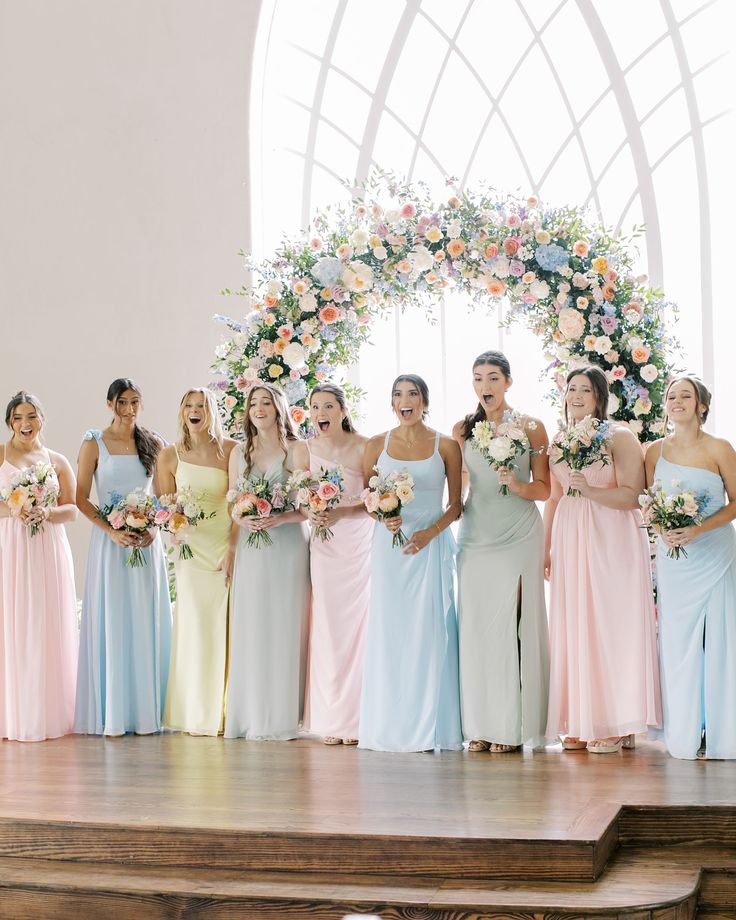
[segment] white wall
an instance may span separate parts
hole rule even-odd
[[[0,404],[23,386],[38,394],[47,409],[47,443],[74,459],[84,430],[107,425],[106,388],[115,376],[131,376],[139,382],[145,397],[144,423],[171,437],[181,392],[209,380],[208,367],[221,330],[209,317],[232,306],[217,294],[223,286],[239,286],[243,275],[237,251],[249,248],[248,128],[251,56],[260,2],[253,0],[0,0],[0,325],[3,347],[0,362]],[[90,525],[84,520],[69,528],[80,580]]]

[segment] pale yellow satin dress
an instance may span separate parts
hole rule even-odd
[[[228,476],[226,471],[189,463],[179,460],[176,473],[177,490],[189,487],[202,496],[202,506],[206,515],[215,514],[199,522],[188,534],[193,559],[178,560],[178,548],[174,550],[177,595],[174,618],[169,681],[163,723],[168,729],[207,735],[217,735],[223,729],[228,657],[229,586],[218,567],[226,551],[231,525],[227,504]]]

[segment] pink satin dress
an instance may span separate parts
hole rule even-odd
[[[649,546],[639,510],[615,510],[581,496],[566,496],[570,472],[566,462],[551,465],[551,472],[564,488],[553,522],[551,549],[552,565],[550,583],[550,687],[547,733],[550,737],[568,736],[587,741],[643,732],[662,725],[655,613],[652,591]],[[616,488],[615,467],[597,462],[583,471],[590,485],[600,488]]]

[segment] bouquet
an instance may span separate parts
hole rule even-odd
[[[206,514],[202,508],[202,496],[187,487],[172,495],[164,495],[155,500],[156,512],[154,520],[155,524],[163,532],[169,533],[179,546],[179,560],[187,560],[192,558],[193,554],[187,540],[187,532],[189,528],[196,526],[199,521],[213,517],[216,512]]]
[[[407,470],[396,470],[382,476],[378,467],[374,467],[376,474],[369,481],[369,486],[363,492],[361,497],[369,513],[378,515],[379,520],[383,520],[400,515],[403,505],[410,503],[414,498],[414,481]],[[403,531],[399,530],[393,536],[392,547],[403,546],[407,541]]]
[[[705,492],[696,493],[691,490],[676,491],[667,495],[660,480],[655,480],[651,487],[638,497],[645,525],[648,529],[672,530],[700,524],[703,519],[703,514],[710,500],[709,495]],[[679,546],[667,548],[667,557],[679,560],[681,555],[687,557],[686,548]],[[671,484],[673,489],[680,490],[680,481],[673,480]]]
[[[33,466],[20,470],[11,477],[10,485],[0,492],[0,497],[8,505],[11,517],[20,517],[24,511],[29,513],[35,508],[45,509],[57,505],[60,489],[56,472],[52,464],[40,461]],[[43,530],[43,519],[30,523],[30,535],[34,536]]]
[[[605,451],[610,442],[612,433],[608,422],[599,420],[589,415],[580,421],[557,433],[550,446],[549,451],[553,463],[567,462],[571,470],[579,471],[599,461],[604,465],[610,464],[610,457]],[[580,494],[577,489],[568,488],[567,495],[575,496]]]
[[[122,531],[140,535],[149,529],[157,526],[155,521],[156,509],[153,497],[140,488],[124,496],[114,493],[109,504],[98,508],[97,513],[100,518],[104,520],[116,531]],[[140,567],[147,563],[140,547],[132,547],[132,551],[127,561],[127,565],[134,567]]]
[[[531,452],[531,447],[525,431],[523,416],[517,411],[508,410],[503,413],[502,422],[479,421],[474,425],[470,443],[483,457],[496,472],[502,469],[519,469],[515,459],[527,451]],[[499,492],[504,495],[509,495],[509,488],[505,484],[500,486]],[[537,426],[535,422],[529,422],[529,427],[533,429]]]
[[[311,511],[317,513],[336,507],[339,503],[343,494],[344,486],[343,467],[337,467],[330,470],[320,469],[319,475],[315,477],[305,471],[299,471],[291,477],[287,486],[288,491],[295,493],[294,503],[296,507],[306,507]],[[314,536],[325,542],[333,536],[332,530],[325,526],[317,526],[314,531]]]
[[[285,484],[278,482],[273,483],[262,477],[251,478],[241,477],[238,481],[234,490],[227,491],[227,499],[233,506],[231,513],[234,520],[248,516],[268,517],[272,514],[293,510],[293,504],[288,501],[288,489]],[[267,531],[253,531],[248,535],[247,546],[252,547],[270,546],[274,543]]]

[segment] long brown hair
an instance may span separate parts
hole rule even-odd
[[[480,354],[475,360],[472,367],[473,372],[478,366],[489,365],[497,366],[507,381],[511,378],[511,369],[509,360],[501,351],[489,350]],[[486,414],[484,406],[479,402],[475,412],[466,416],[464,420],[462,434],[463,439],[467,440],[471,437],[474,427],[478,422],[486,420]]]
[[[12,427],[12,416],[15,410],[19,405],[26,404],[33,406],[43,425],[45,421],[45,414],[42,406],[38,398],[28,391],[20,390],[11,399],[6,407],[5,420],[6,425],[10,428]]]
[[[177,447],[183,452],[189,452],[192,446],[191,435],[185,417],[185,408],[187,400],[193,395],[197,394],[204,397],[204,409],[210,441],[215,443],[218,458],[224,459],[224,433],[215,397],[212,391],[203,387],[196,387],[188,390],[181,399],[178,418],[178,434]]]
[[[245,402],[243,418],[244,436],[243,450],[245,462],[245,475],[249,477],[253,463],[254,440],[257,435],[257,430],[250,419],[250,411],[253,395],[259,391],[266,391],[272,399],[276,412],[276,420],[279,442],[285,454],[288,454],[288,442],[300,440],[290,413],[286,397],[282,390],[267,382],[259,382],[250,389]]]
[[[602,421],[608,418],[609,387],[607,379],[602,369],[594,365],[587,365],[568,372],[566,379],[566,392],[571,380],[575,377],[580,375],[584,376],[590,381],[595,399],[594,417]],[[564,415],[565,423],[569,425],[567,403],[565,398],[564,405]]]
[[[346,395],[343,389],[334,383],[321,383],[314,386],[309,395],[308,403],[311,404],[312,397],[316,394],[321,393],[327,393],[334,396],[342,411],[346,413],[342,419],[342,430],[352,433],[356,431],[352,421]]]
[[[153,474],[157,458],[162,445],[160,439],[152,432],[136,423],[134,427],[134,441],[139,459],[144,467],[148,476]],[[107,401],[111,403],[115,412],[118,399],[126,390],[134,391],[143,404],[142,390],[129,378],[117,378],[110,385],[107,392]]]

